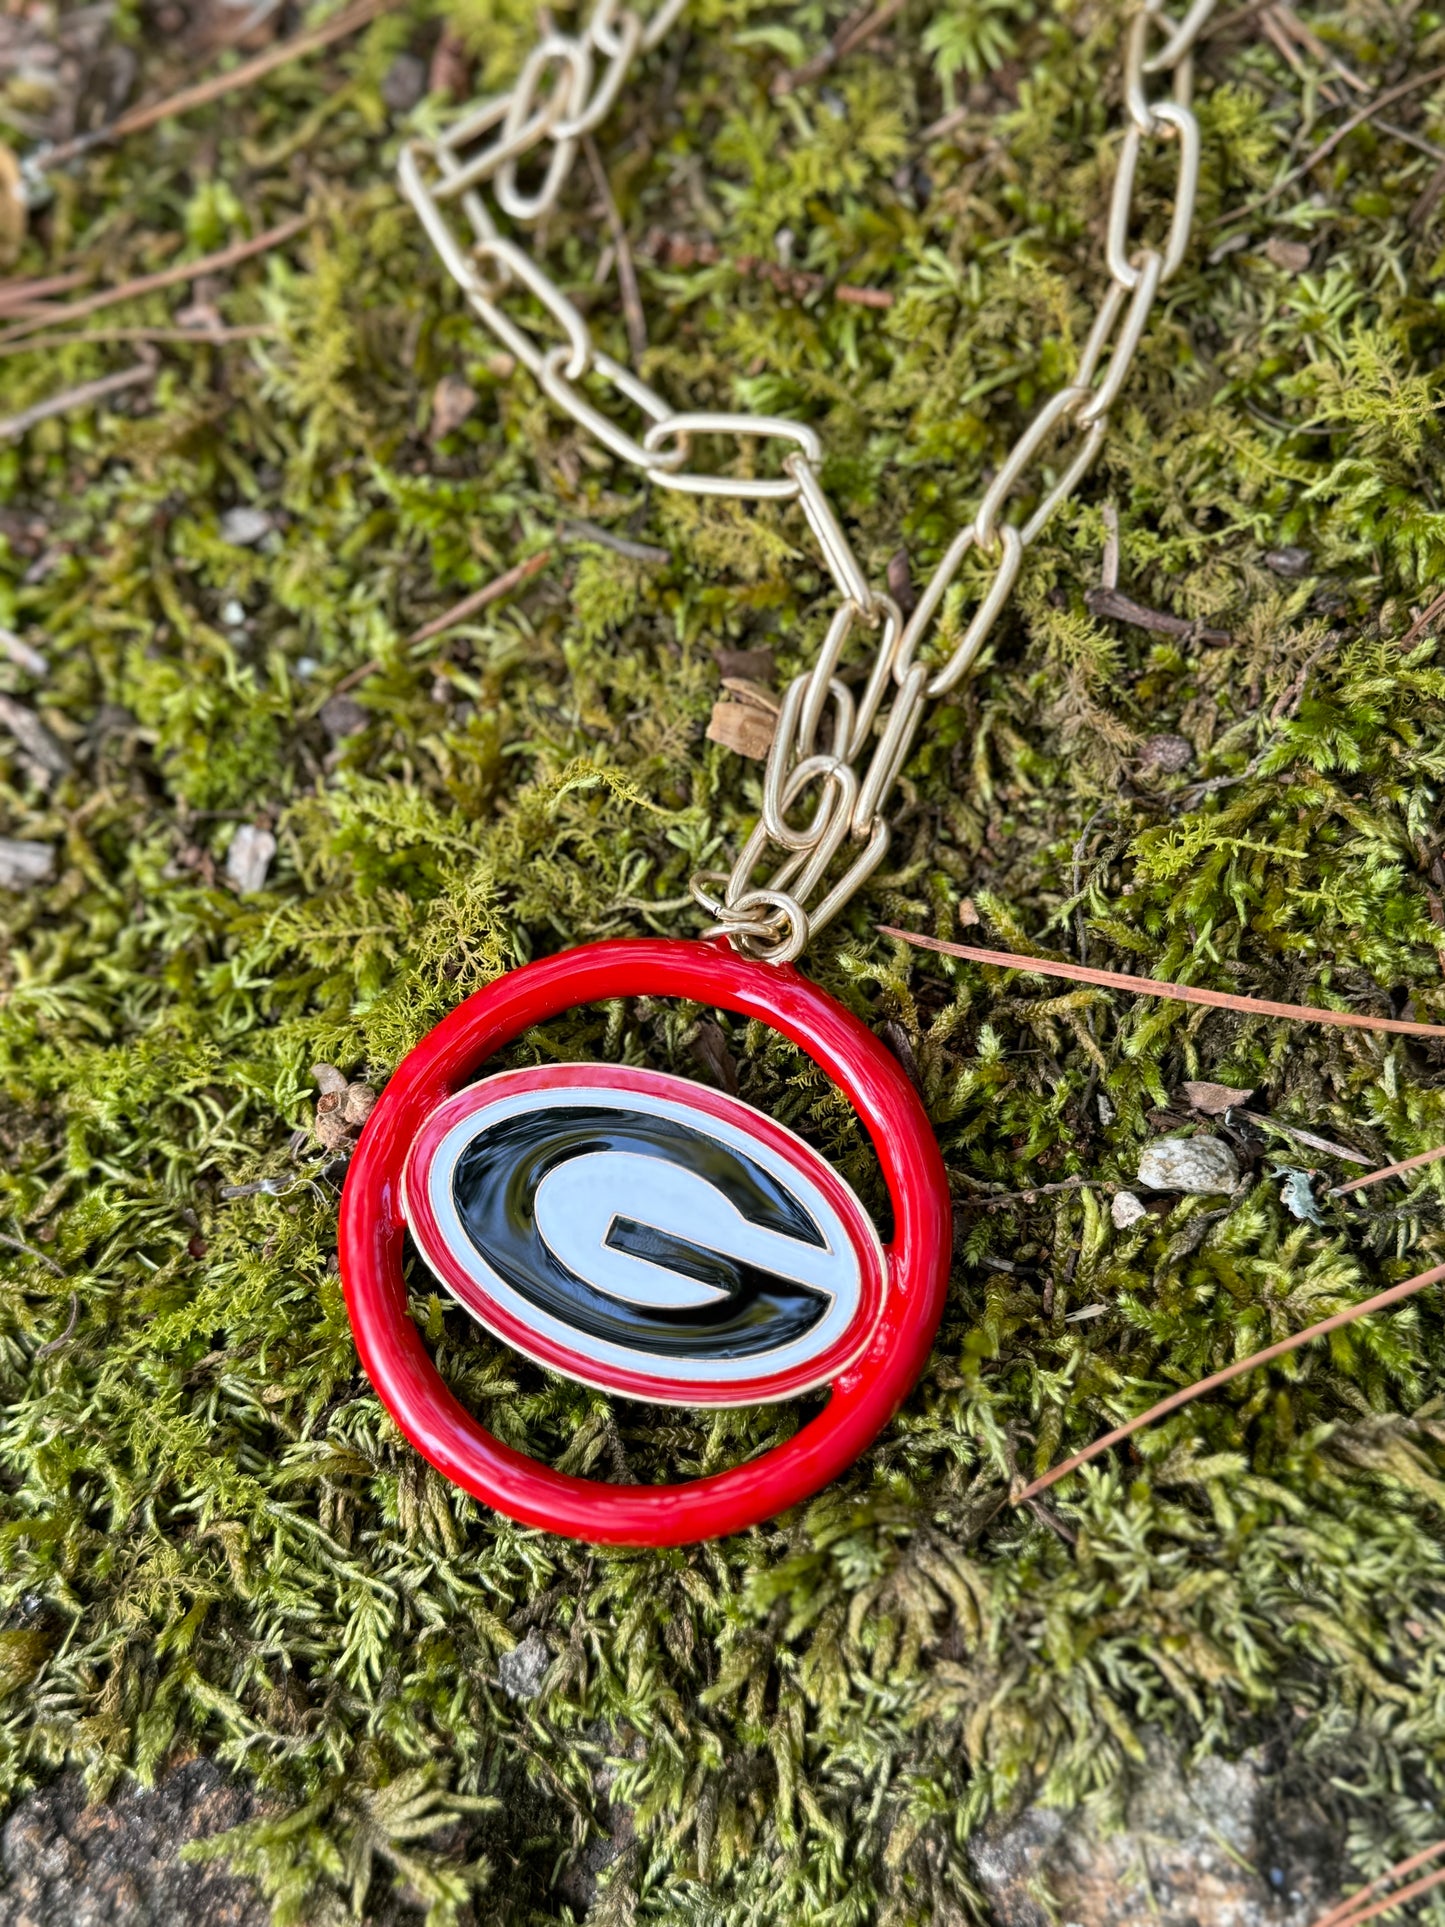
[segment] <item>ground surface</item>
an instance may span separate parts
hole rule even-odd
[[[516,70],[536,28],[531,0],[403,9],[237,93],[52,170],[48,198],[2,230],[13,274],[63,279],[0,322],[0,1727],[9,1910],[50,1906],[20,1848],[92,1864],[120,1828],[140,1905],[167,1906],[175,1833],[231,1827],[218,1859],[292,1923],[376,1917],[748,1927],[1030,1919],[1043,1880],[1086,1922],[1090,1854],[1131,1920],[1134,1847],[1102,1844],[1115,1820],[1150,1854],[1159,1918],[1295,1923],[1441,1831],[1445,1325],[1431,1293],[1186,1409],[1031,1509],[1009,1507],[1009,1485],[1209,1370],[1441,1259],[1442,1167],[1339,1200],[1343,1174],[1445,1143],[1441,1051],[1432,1043],[1239,1019],[933,959],[879,938],[878,919],[1262,995],[1444,1021],[1440,471],[1445,231],[1445,26],[1410,0],[1227,14],[1198,59],[1204,158],[1197,243],[1151,330],[1094,475],[1037,547],[973,682],[936,710],[906,773],[891,865],[809,955],[808,970],[880,1030],[923,1089],[956,1193],[958,1266],[934,1360],[898,1421],[849,1476],[802,1514],[725,1544],[658,1556],[600,1554],[516,1529],[458,1497],[406,1450],[360,1376],[335,1273],[336,1195],[351,1137],[317,1107],[316,1062],[374,1087],[455,1000],[517,960],[605,934],[696,929],[686,877],[736,845],[759,809],[759,765],[703,740],[726,650],[779,690],[815,654],[829,610],[800,524],[647,491],[556,416],[464,313],[391,186],[402,135]],[[1032,410],[1067,377],[1098,301],[1122,14],[1110,5],[951,0],[909,7],[868,47],[783,99],[773,84],[841,25],[820,7],[703,0],[602,129],[598,156],[638,262],[651,382],[681,403],[799,414],[825,435],[829,482],[873,580],[928,572]],[[41,2],[0,15],[0,120],[15,151],[83,130],[302,26],[293,12],[122,3],[55,16]],[[523,1366],[415,1277],[415,1313],[458,1395],[511,1443],[598,1478],[682,1476],[756,1452],[797,1421],[790,1407],[717,1420],[612,1403]],[[873,1162],[847,1108],[774,1038],[692,1009],[646,1003],[577,1014],[515,1053],[628,1058],[733,1086],[812,1138],[879,1207]],[[589,172],[538,241],[602,341],[627,351],[610,225]],[[1229,1195],[1139,1190],[1150,1142],[1206,1131],[1230,1143],[1240,1180]],[[462,596],[546,550],[519,591],[432,637],[416,632]],[[98,309],[65,305],[270,235],[258,252]],[[1200,1079],[1251,1091],[1247,1116],[1207,1121],[1182,1087]],[[1130,611],[1098,596],[1112,513]],[[1150,152],[1140,190],[1162,215],[1174,159]],[[76,1787],[118,1804],[84,1819]]]

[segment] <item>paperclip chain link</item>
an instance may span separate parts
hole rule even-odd
[[[1160,0],[1143,0],[1126,25],[1123,84],[1127,121],[1108,212],[1105,257],[1110,279],[1072,382],[1045,402],[994,475],[970,523],[955,536],[906,622],[890,597],[872,589],[822,485],[823,448],[814,429],[797,421],[722,411],[675,411],[633,371],[595,347],[585,318],[534,258],[500,233],[481,188],[515,226],[531,226],[554,207],[571,173],[579,142],[606,117],[636,60],[657,46],[677,21],[686,0],[666,0],[646,18],[615,0],[600,0],[579,36],[550,31],[534,48],[511,92],[469,108],[435,141],[410,143],[401,157],[400,184],[472,309],[553,401],[611,453],[659,486],[698,495],[797,502],[840,596],[820,657],[785,693],[765,776],[762,814],[731,870],[695,876],[692,894],[739,951],[764,961],[792,962],[885,859],[891,835],[886,806],[930,700],[946,695],[966,676],[1007,604],[1026,552],[1088,473],[1158,297],[1182,265],[1192,232],[1201,143],[1192,106],[1192,50],[1217,0],[1193,0],[1177,23]],[[1134,236],[1136,177],[1146,143],[1172,141],[1178,170],[1169,226],[1158,246]],[[992,569],[950,657],[939,667],[916,660],[959,570],[974,550]],[[780,475],[735,475],[699,465],[694,444],[717,439],[784,444]],[[1002,518],[1046,450],[1063,436],[1075,445],[1055,453],[1056,475],[1021,528]],[[859,627],[878,637],[860,697],[838,675],[843,649]],[[503,303],[508,293],[531,295],[556,325],[562,341],[539,340]],[[523,188],[517,169],[529,156],[541,180]],[[1150,92],[1162,78],[1168,99]]]

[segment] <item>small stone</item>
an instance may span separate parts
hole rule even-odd
[[[272,529],[271,516],[264,510],[245,504],[226,510],[220,518],[219,528],[222,539],[233,546],[246,547],[259,543]]]
[[[1308,268],[1311,258],[1311,249],[1306,243],[1289,240],[1281,236],[1274,236],[1267,243],[1264,250],[1265,256],[1273,265],[1290,274],[1301,274]]]
[[[429,438],[434,444],[452,433],[463,424],[475,407],[477,399],[476,391],[462,378],[454,374],[447,374],[436,383],[431,400],[431,420]]]
[[[1269,550],[1264,557],[1266,565],[1275,573],[1288,578],[1301,578],[1309,572],[1311,561],[1310,551],[1295,545]]]
[[[323,1062],[312,1065],[310,1073],[319,1090],[323,1095],[344,1093],[348,1086],[349,1079],[334,1065]]]
[[[381,84],[380,91],[383,102],[393,113],[401,114],[410,110],[422,99],[426,91],[427,72],[425,63],[416,56],[403,52],[394,58]]]
[[[1138,1180],[1145,1187],[1156,1190],[1181,1192],[1190,1195],[1210,1195],[1232,1191],[1239,1179],[1239,1169],[1234,1151],[1224,1140],[1206,1135],[1188,1138],[1168,1137],[1159,1139],[1145,1149],[1140,1158]]]
[[[521,1643],[499,1660],[498,1677],[503,1690],[514,1700],[531,1700],[539,1695],[551,1658],[545,1639],[534,1628]]]
[[[1116,1109],[1109,1097],[1101,1091],[1096,1098],[1096,1106],[1100,1124],[1106,1128],[1115,1121],[1117,1114]]]
[[[340,695],[329,698],[319,710],[319,719],[330,740],[335,744],[364,730],[371,721],[371,713],[350,696]]]
[[[243,626],[246,620],[246,611],[244,606],[237,598],[231,598],[224,603],[220,612],[223,625],[234,629]]]
[[[1166,774],[1178,774],[1188,768],[1194,757],[1193,745],[1185,738],[1176,734],[1163,733],[1149,737],[1143,745],[1141,759],[1143,765]]]
[[[1125,1230],[1137,1223],[1147,1215],[1146,1207],[1132,1191],[1123,1190],[1115,1194],[1111,1204],[1111,1219],[1116,1229]]]
[[[56,851],[53,845],[36,841],[0,838],[0,889],[16,891],[51,880],[55,873]]]
[[[225,859],[225,874],[234,889],[242,896],[257,893],[265,887],[269,869],[277,848],[276,839],[270,831],[253,824],[241,824],[234,834]]]

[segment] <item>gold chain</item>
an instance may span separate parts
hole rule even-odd
[[[400,184],[473,310],[550,398],[617,458],[638,468],[655,485],[693,494],[797,502],[836,586],[839,602],[818,661],[787,688],[766,769],[761,816],[730,872],[703,872],[691,882],[694,896],[738,949],[760,960],[791,963],[878,867],[890,845],[887,803],[930,701],[946,694],[966,675],[1007,603],[1025,554],[1092,466],[1159,293],[1179,270],[1189,243],[1199,176],[1200,136],[1192,110],[1192,49],[1217,0],[1195,0],[1177,24],[1164,13],[1164,0],[1143,0],[1126,29],[1123,90],[1128,120],[1110,202],[1105,255],[1110,280],[1072,382],[1044,403],[992,479],[970,524],[957,533],[909,617],[869,583],[820,481],[824,450],[813,428],[788,419],[720,411],[675,411],[631,369],[595,347],[586,319],[533,258],[499,232],[481,188],[519,228],[535,223],[554,206],[571,172],[579,143],[609,112],[633,63],[673,28],[686,0],[667,0],[647,21],[615,0],[601,0],[579,37],[551,31],[531,52],[512,91],[469,108],[435,141],[409,143],[400,162]],[[1133,191],[1143,144],[1157,138],[1177,145],[1178,179],[1167,236],[1159,247],[1132,243]],[[940,668],[916,659],[965,556],[976,549],[993,571],[951,656]],[[777,440],[787,447],[778,477],[738,477],[689,465],[702,438]],[[1062,433],[1077,445],[1022,528],[1001,519],[1043,449]],[[503,304],[508,292],[532,294],[562,333],[560,344],[537,339]],[[837,674],[844,650],[858,628],[877,635],[861,697]],[[518,184],[518,161],[546,143],[550,151],[540,186],[526,192]],[[1151,99],[1149,82],[1169,81],[1169,99]]]

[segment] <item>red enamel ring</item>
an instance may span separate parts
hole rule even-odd
[[[853,1463],[895,1415],[926,1361],[943,1309],[951,1265],[951,1207],[944,1169],[926,1114],[897,1061],[855,1017],[792,968],[754,963],[711,941],[616,940],[570,950],[502,976],[458,1007],[412,1050],[388,1083],[368,1120],[346,1179],[340,1210],[339,1257],[345,1298],[362,1363],[376,1391],[405,1436],[440,1472],[481,1501],[520,1523],[594,1543],[665,1546],[716,1538],[760,1524],[815,1494]],[[872,1140],[889,1190],[894,1220],[882,1309],[866,1349],[834,1377],[826,1407],[788,1442],[745,1464],[685,1484],[612,1485],[556,1471],[502,1444],[462,1407],[441,1378],[407,1312],[403,1259],[406,1224],[402,1180],[409,1152],[440,1104],[474,1080],[485,1061],[528,1027],[585,1002],[643,996],[686,999],[767,1023],[804,1050],[851,1100]]]

